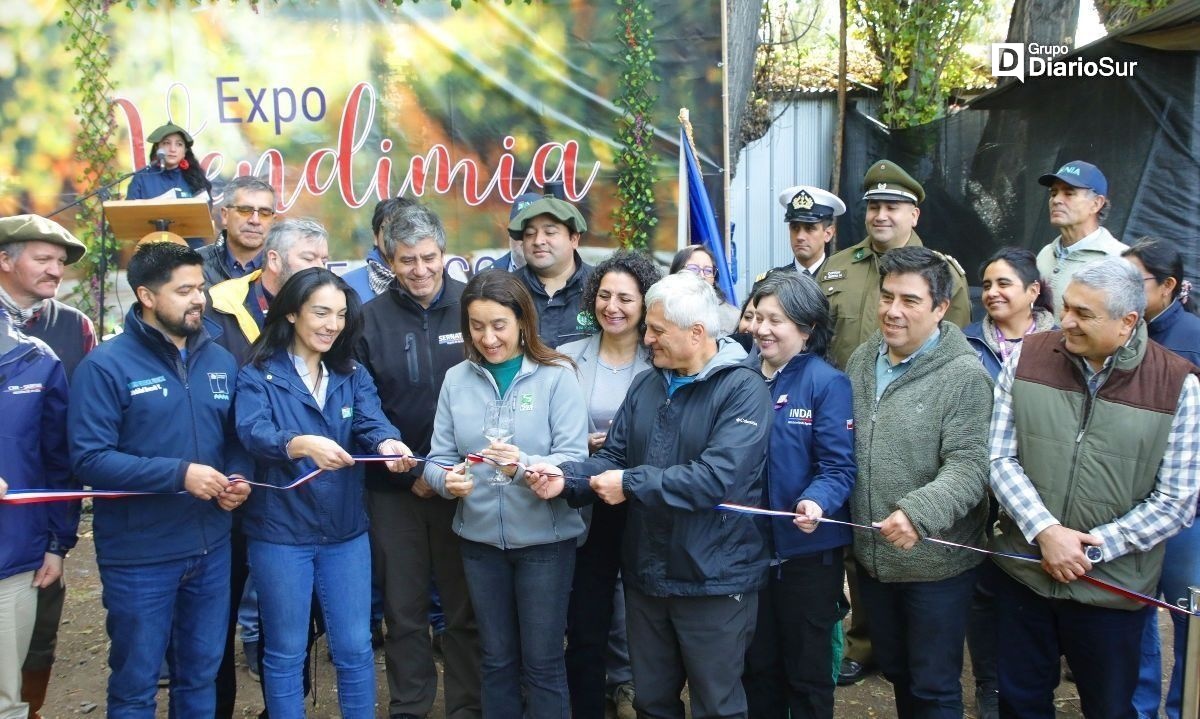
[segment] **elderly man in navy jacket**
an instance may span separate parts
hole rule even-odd
[[[693,717],[731,717],[747,715],[747,701],[741,682],[745,654],[755,627],[758,591],[763,586],[768,560],[762,532],[751,516],[713,511],[722,502],[759,506],[772,411],[770,394],[756,371],[744,365],[745,351],[732,339],[714,339],[719,327],[718,300],[712,288],[696,275],[682,272],[659,281],[646,293],[645,339],[655,368],[637,375],[612,423],[604,446],[585,462],[531,466],[526,482],[544,499],[563,494],[573,506],[601,500],[609,504],[630,503],[622,551],[630,655],[636,688],[635,707],[642,717],[685,717],[680,692],[688,683]]]
[[[126,316],[124,332],[90,353],[75,371],[68,421],[72,467],[80,481],[95,488],[147,493],[96,503],[94,519],[95,543],[110,636],[108,716],[153,718],[159,668],[170,642],[171,714],[182,717],[211,717],[215,710],[215,676],[225,643],[230,571],[230,514],[249,495],[248,485],[230,480],[249,471],[251,463],[236,440],[232,409],[233,390],[238,367],[232,355],[211,341],[202,317],[205,303],[201,257],[190,249],[169,243],[144,244],[131,260],[126,274],[138,300]]]

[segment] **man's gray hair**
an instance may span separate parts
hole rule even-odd
[[[0,244],[0,251],[5,253],[14,261],[18,259],[25,249],[28,243],[27,241],[17,241]]]
[[[265,239],[263,253],[274,251],[282,257],[286,257],[287,253],[298,240],[320,240],[328,243],[328,233],[320,223],[310,218],[296,218],[283,220],[272,225],[269,230]]]
[[[712,286],[696,274],[689,271],[683,271],[666,277],[652,285],[646,293],[645,302],[647,309],[658,302],[662,304],[665,318],[677,327],[686,328],[698,323],[703,325],[709,337],[714,338],[724,334],[720,322],[718,298]]]
[[[1071,283],[1076,283],[1106,293],[1106,306],[1111,319],[1121,318],[1130,312],[1136,312],[1140,318],[1144,317],[1146,302],[1145,290],[1141,274],[1133,265],[1123,258],[1109,256],[1091,262],[1075,273],[1071,279]]]
[[[438,215],[425,205],[418,203],[413,203],[401,207],[385,220],[381,229],[383,244],[382,251],[389,260],[393,259],[399,246],[413,247],[425,239],[433,239],[440,250],[444,252],[446,248],[446,235],[443,223]]]
[[[259,177],[251,175],[235,177],[225,184],[223,191],[222,207],[232,207],[235,203],[235,197],[239,191],[254,192],[266,192],[275,197],[275,190],[271,185]]]

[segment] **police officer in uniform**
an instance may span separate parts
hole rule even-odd
[[[864,177],[862,199],[867,202],[866,219],[866,239],[837,253],[827,261],[816,277],[830,303],[834,334],[829,353],[830,361],[842,369],[852,353],[877,327],[877,307],[879,295],[878,257],[888,250],[905,246],[924,246],[915,230],[920,213],[918,204],[924,200],[924,188],[901,167],[886,159],[873,164]],[[970,305],[964,271],[956,260],[945,254],[955,280],[955,286],[946,319],[962,327],[970,323]]]
[[[816,278],[828,258],[827,254],[836,232],[834,219],[845,213],[846,207],[842,200],[832,193],[812,186],[798,185],[786,189],[779,195],[779,202],[785,208],[784,221],[789,224],[790,245],[794,255],[794,261],[761,274],[754,281],[759,281],[772,272],[804,272]]]
[[[843,368],[853,351],[878,328],[879,276],[879,257],[891,249],[912,245],[924,246],[915,230],[920,213],[919,204],[925,197],[924,187],[893,161],[881,160],[874,163],[863,179],[863,200],[868,202],[865,217],[866,239],[835,254],[826,261],[816,278],[829,301],[834,331],[827,358],[839,368]],[[854,684],[869,672],[873,662],[865,612],[854,611],[845,638],[845,652],[838,678],[839,686]],[[961,327],[970,323],[970,305],[964,271],[955,259],[944,255],[956,283],[945,319]],[[856,569],[852,560],[846,566],[852,608],[860,607]]]

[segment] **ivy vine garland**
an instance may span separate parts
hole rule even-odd
[[[614,103],[625,113],[617,119],[617,138],[622,148],[616,157],[618,205],[614,212],[613,235],[624,248],[646,250],[652,245],[652,231],[658,221],[654,213],[654,180],[652,147],[653,133],[650,119],[657,97],[649,87],[660,79],[653,72],[654,52],[650,10],[643,0],[616,0],[619,20],[618,37],[625,50],[621,59],[624,69],[620,76],[618,95]]]

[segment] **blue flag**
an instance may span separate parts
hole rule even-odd
[[[680,128],[680,138],[687,169],[687,182],[688,186],[687,209],[689,220],[690,243],[703,245],[711,254],[717,269],[718,284],[725,296],[726,301],[736,306],[738,305],[729,263],[726,257],[725,248],[722,236],[718,229],[715,213],[706,191],[696,157],[684,130]]]

